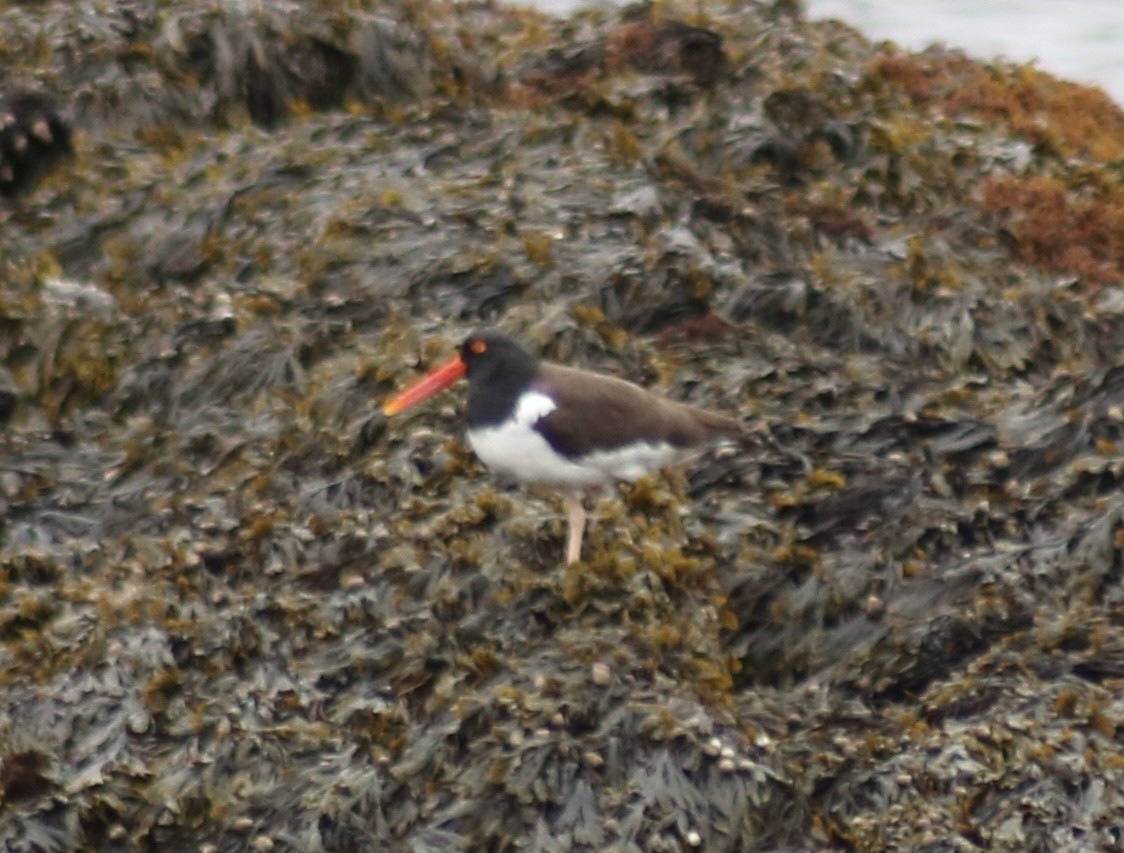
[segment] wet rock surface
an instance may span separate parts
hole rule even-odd
[[[1123,117],[1106,98],[1022,67],[981,66],[953,52],[897,53],[835,23],[807,24],[795,4],[653,5],[559,20],[485,4],[118,4],[19,3],[0,10],[4,108],[0,169],[13,162],[12,131],[67,140],[74,156],[41,159],[0,213],[0,417],[4,425],[0,489],[0,834],[9,850],[242,849],[1107,849],[1122,843],[1124,439],[1119,161]],[[563,523],[555,500],[494,484],[458,438],[460,399],[451,394],[410,418],[386,422],[376,404],[480,325],[502,325],[544,356],[606,371],[744,419],[755,440],[596,501],[583,566],[562,568]]]

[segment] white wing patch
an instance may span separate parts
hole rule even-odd
[[[520,396],[513,418],[498,426],[468,430],[467,438],[475,453],[488,467],[522,482],[560,487],[582,488],[606,483],[614,479],[635,480],[674,461],[679,454],[676,449],[665,443],[655,444],[641,443],[606,451],[597,451],[572,461],[557,453],[533,426],[557,407],[549,396],[532,390]]]
[[[557,408],[556,404],[552,398],[541,392],[532,390],[523,393],[518,399],[514,415],[515,423],[526,426],[531,426]]]

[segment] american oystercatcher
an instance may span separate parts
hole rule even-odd
[[[555,488],[564,492],[568,523],[567,564],[579,561],[586,516],[581,499],[582,491],[618,480],[632,481],[661,468],[719,438],[741,436],[746,428],[734,419],[657,396],[625,380],[539,361],[510,337],[492,330],[470,335],[454,358],[384,404],[383,413],[391,417],[428,399],[464,376],[468,378],[467,439],[476,454],[488,467],[525,484]]]

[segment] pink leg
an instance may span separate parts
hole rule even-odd
[[[568,540],[566,562],[572,564],[579,561],[586,517],[580,495],[567,495],[565,499],[568,525]]]

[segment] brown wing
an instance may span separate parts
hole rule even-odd
[[[677,448],[686,449],[701,445],[722,435],[736,435],[745,431],[738,421],[657,396],[625,380],[598,375],[553,364],[543,364],[536,384],[554,398],[559,406],[535,425],[555,450],[568,456],[580,456],[595,450],[611,449],[640,441],[656,444],[665,443]]]

